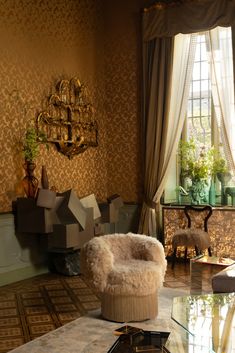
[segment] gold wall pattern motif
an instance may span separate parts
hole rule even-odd
[[[108,2],[107,6],[108,16],[108,24],[109,30],[106,36],[106,58],[107,62],[106,69],[107,70],[106,77],[107,99],[106,108],[108,126],[108,143],[109,147],[108,162],[108,189],[110,194],[117,193],[124,196],[124,199],[136,202],[140,202],[142,195],[142,190],[143,176],[141,164],[140,137],[140,96],[139,92],[141,72],[141,56],[139,24],[140,23],[138,2],[132,1],[121,1],[117,3]]]
[[[36,176],[40,178],[42,164],[46,166],[50,185],[55,187],[60,193],[72,187],[80,198],[93,192],[99,201],[106,200],[106,197],[114,193],[119,193],[125,201],[134,202],[140,199],[142,178],[140,171],[139,134],[139,100],[138,91],[140,67],[140,49],[137,44],[138,37],[137,24],[140,6],[136,1],[131,0],[126,8],[126,1],[121,1],[118,5],[100,0],[50,0],[20,1],[10,0],[6,1],[0,0],[1,19],[0,24],[0,41],[1,45],[0,60],[1,97],[0,106],[1,120],[0,139],[2,146],[0,169],[0,212],[11,211],[13,199],[24,194],[19,184],[24,175],[23,158],[17,148],[17,143],[24,134],[26,128],[46,106],[44,98],[51,95],[58,80],[67,79],[76,76],[89,87],[89,93],[96,112],[96,118],[99,129],[99,147],[90,149],[70,160],[61,154],[52,146],[49,151],[42,147],[37,161]],[[104,15],[108,18],[108,32],[105,26]],[[125,23],[121,20],[125,11]],[[116,5],[120,6],[119,12],[116,11]],[[113,23],[115,17],[115,28]]]
[[[211,242],[212,251],[213,255],[218,256],[235,258],[234,238],[235,228],[235,209],[228,210],[224,209],[214,208],[212,215],[208,221],[208,232],[210,236]],[[172,253],[172,237],[175,231],[179,229],[187,227],[187,220],[183,209],[177,208],[169,208],[163,207],[163,214],[164,238],[166,255],[171,257]],[[178,249],[180,253],[180,250],[183,254],[183,249]]]

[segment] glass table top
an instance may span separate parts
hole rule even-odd
[[[196,262],[202,264],[217,265],[226,267],[231,265],[235,263],[235,262],[233,259],[220,257],[203,255],[200,255],[196,257],[191,259],[191,262]]]
[[[172,319],[182,327],[189,333],[188,338],[189,352],[199,352],[231,353],[235,353],[235,293],[230,293],[226,294],[217,294],[197,295],[181,297],[176,297],[173,299],[172,312]]]

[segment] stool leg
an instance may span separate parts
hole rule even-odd
[[[173,254],[172,263],[172,269],[174,269],[176,257],[177,250],[177,246],[174,250]]]
[[[211,258],[212,255],[212,251],[210,246],[208,249],[208,253]]]

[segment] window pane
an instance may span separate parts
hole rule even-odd
[[[193,92],[192,87],[192,81],[190,85],[189,95],[189,99],[193,98],[192,97],[192,90]]]
[[[207,61],[208,58],[207,57],[206,44],[204,43],[201,47],[201,60],[203,61]]]
[[[193,95],[194,99],[195,97],[199,97],[200,95],[200,81],[193,81]]]
[[[193,116],[197,116],[200,115],[200,100],[198,99],[194,99],[193,102]]]
[[[202,62],[201,65],[201,78],[204,79],[208,79],[209,75],[208,77],[208,62]]]
[[[193,119],[189,119],[189,128],[193,133],[193,135],[198,134],[200,128],[199,119],[197,118],[191,118]]]
[[[188,103],[187,116],[190,117],[192,116],[192,101],[190,100],[188,100]]]
[[[201,122],[201,126],[204,131],[208,134],[210,134],[210,128],[211,130],[210,121],[210,117],[208,116],[204,117],[203,116],[200,120]]]
[[[211,87],[209,77],[209,68],[206,47],[205,38],[205,34],[200,34],[197,38],[196,52],[193,70],[193,74],[192,81],[190,87],[190,97],[188,103],[188,114],[187,112],[188,120],[188,136],[193,138],[199,143],[204,144],[209,147],[211,146]]]
[[[205,41],[205,37],[204,34],[199,34],[198,37],[198,41],[196,42],[200,43]]]
[[[200,60],[200,54],[201,56],[200,51],[200,45],[197,45],[196,47],[195,58],[195,62],[201,61]]]
[[[202,99],[201,100],[201,114],[202,116],[206,116],[210,115],[209,108],[209,100],[208,98],[204,98]]]
[[[209,82],[208,80],[202,80],[201,83],[201,96],[204,97],[208,97],[210,95],[209,91],[210,87]]]
[[[196,63],[195,63],[193,67],[193,80],[199,80],[200,78],[200,62]]]
[[[202,144],[209,148],[210,146],[211,148],[211,135],[210,118],[206,117],[202,118],[201,117],[197,117],[195,118],[189,118],[188,121],[188,130],[189,136],[194,136],[194,139],[198,141]]]

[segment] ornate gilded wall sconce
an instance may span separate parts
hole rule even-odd
[[[77,78],[73,78],[70,80],[63,80],[59,82],[57,89],[57,93],[50,96],[47,109],[44,111],[40,112],[37,118],[37,126],[39,130],[44,132],[47,137],[47,141],[55,144],[59,152],[65,155],[70,159],[74,156],[85,151],[89,147],[94,147],[98,146],[98,129],[96,121],[94,119],[94,108],[88,99],[85,87]]]

